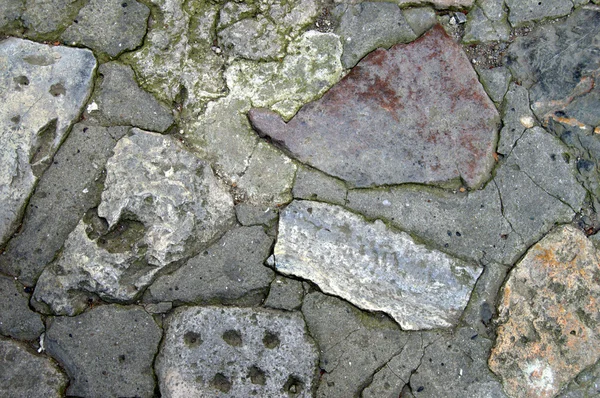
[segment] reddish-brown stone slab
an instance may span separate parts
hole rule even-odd
[[[500,115],[478,81],[477,76],[460,46],[453,42],[441,27],[437,26],[421,38],[411,43],[395,45],[390,50],[378,49],[361,60],[351,72],[320,99],[305,106],[287,124],[274,112],[264,109],[253,109],[248,113],[251,123],[261,136],[267,137],[299,160],[359,187],[364,187],[406,183],[435,183],[461,177],[468,186],[477,187],[490,177]]]
[[[531,248],[523,259],[511,272],[500,297],[497,339],[489,360],[490,369],[501,377],[506,391],[511,397],[528,398],[552,398],[567,384],[582,371],[600,359],[600,258],[598,252],[582,232],[571,226],[563,226],[552,232]]]

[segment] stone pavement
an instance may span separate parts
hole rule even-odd
[[[3,397],[266,397],[388,398],[453,397],[600,397],[600,391],[600,5],[599,0],[392,0],[385,2],[341,0],[0,0],[0,390]]]

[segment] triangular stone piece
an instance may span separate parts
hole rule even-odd
[[[440,26],[436,26],[421,38],[409,44],[398,44],[388,50],[377,49],[360,61],[353,70],[320,99],[305,106],[287,124],[275,113],[266,109],[253,109],[248,113],[251,123],[261,136],[267,137],[299,160],[358,187],[366,187],[407,183],[435,183],[461,178],[468,187],[477,187],[488,179],[494,163],[493,155],[500,118],[497,111],[478,80],[476,74],[461,47],[450,38]]]

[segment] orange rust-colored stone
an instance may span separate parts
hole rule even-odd
[[[506,392],[513,397],[552,397],[575,376],[600,358],[600,286],[597,282],[600,275],[600,255],[584,233],[571,226],[563,226],[555,230],[530,249],[524,259],[513,269],[503,290],[498,310],[499,314],[498,336],[489,360],[490,369],[501,376]]]

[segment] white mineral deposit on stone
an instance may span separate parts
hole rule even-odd
[[[278,240],[274,250],[274,254],[277,270],[285,274],[290,274],[313,281],[325,292],[341,297],[364,309],[389,313],[404,329],[414,330],[453,326],[458,320],[469,299],[473,287],[482,270],[478,265],[471,264],[416,243],[408,234],[390,229],[382,221],[369,222],[339,206],[309,201],[294,201],[281,213]]]

